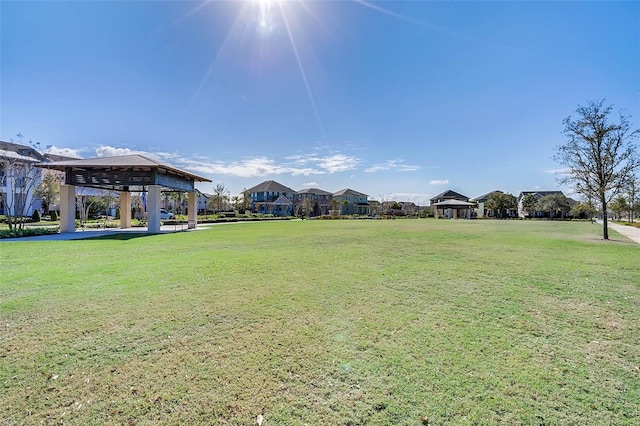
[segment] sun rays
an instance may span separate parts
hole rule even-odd
[[[327,135],[313,82],[310,78],[309,65],[305,58],[311,56],[317,47],[305,41],[322,23],[317,9],[331,7],[331,2],[296,0],[241,0],[233,2],[224,2],[213,0],[206,0],[191,9],[177,21],[179,22],[198,13],[206,13],[208,5],[235,7],[235,19],[232,24],[220,23],[228,25],[227,34],[217,50],[210,64],[204,73],[193,98],[193,102],[202,96],[208,86],[215,83],[215,78],[231,63],[259,70],[275,59],[269,56],[274,51],[282,52],[286,43],[293,59],[320,134],[323,141],[328,142]],[[365,0],[350,0],[355,4],[367,9],[413,24],[437,28],[407,16],[394,12]],[[250,104],[246,97],[242,96],[246,103]],[[219,17],[211,15],[214,21]]]

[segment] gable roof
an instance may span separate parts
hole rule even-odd
[[[363,193],[358,192],[354,190],[347,188],[339,191],[333,194],[334,197],[349,196],[363,196],[368,197],[368,195]]]
[[[455,199],[448,199],[446,200],[432,204],[432,206],[440,207],[444,207],[448,206],[453,207],[472,207],[476,205],[473,203]]]
[[[270,203],[270,204],[277,205],[292,205],[292,202],[284,196],[280,195],[279,197]]]
[[[477,201],[484,201],[488,200],[489,197],[495,193],[502,193],[504,192],[499,190],[495,190],[493,191],[492,191],[483,195],[473,198],[470,200]]]
[[[431,198],[430,201],[433,201],[439,199],[454,199],[465,200],[465,201],[469,199],[467,196],[463,195],[451,190],[447,190]]]
[[[332,193],[316,188],[307,188],[296,192],[296,194],[304,194],[323,195],[332,195]]]
[[[277,182],[272,180],[268,180],[261,183],[245,191],[251,193],[264,192],[273,192],[295,193],[296,191]]]
[[[57,161],[46,163],[39,166],[42,167],[64,171],[68,168],[137,168],[135,167],[164,169],[171,172],[176,175],[181,176],[185,176],[199,182],[212,182],[209,179],[151,159],[141,155],[135,154],[131,155],[106,157],[100,157],[85,159],[76,159]]]

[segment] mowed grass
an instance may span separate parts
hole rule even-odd
[[[256,424],[260,414],[265,424],[308,425],[465,424],[639,424],[640,416],[640,248],[611,230],[611,242],[602,242],[598,224],[560,222],[408,220],[385,221],[303,221],[223,225],[195,232],[124,239],[102,239],[78,241],[0,243],[0,416],[3,424]]]

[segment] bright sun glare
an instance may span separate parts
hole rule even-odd
[[[233,40],[247,41],[248,32],[252,32],[261,39],[257,44],[262,46],[278,42],[274,37],[278,35],[285,35],[292,52],[295,58],[298,69],[319,127],[326,140],[326,135],[311,85],[303,61],[304,53],[313,47],[303,43],[304,38],[300,31],[310,31],[309,26],[303,24],[304,16],[299,15],[301,11],[319,21],[313,9],[309,5],[313,1],[297,0],[246,0],[241,2],[233,3],[242,5],[239,9],[239,13],[226,38],[219,48],[215,58],[200,84],[195,96],[197,97],[201,90],[213,76],[216,65],[224,51],[228,49]],[[417,24],[424,24],[409,17],[398,14],[374,4],[369,0],[350,0],[354,3],[387,15]],[[205,0],[187,13],[183,19],[199,11],[207,5],[215,2],[215,0]]]

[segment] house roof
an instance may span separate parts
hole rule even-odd
[[[483,201],[487,201],[489,197],[495,193],[502,193],[504,192],[499,190],[496,190],[492,191],[483,195],[473,198],[470,200],[482,202]]]
[[[307,188],[296,192],[296,194],[304,194],[323,195],[332,195],[332,193],[316,188]]]
[[[46,161],[46,158],[35,149],[29,146],[24,145],[11,142],[0,141],[0,147],[1,155],[6,158],[10,158],[19,159],[27,161],[39,162]]]
[[[85,159],[65,160],[46,163],[39,167],[49,168],[64,171],[68,168],[137,168],[153,168],[164,169],[173,173],[173,174],[189,178],[199,182],[211,182],[211,180],[160,162],[153,160],[141,155],[134,154],[134,155],[117,156],[109,157],[101,157]]]
[[[14,160],[19,160],[22,162],[28,162],[35,163],[40,161],[29,156],[21,155],[15,151],[0,149],[0,158],[4,158]]]
[[[291,205],[292,203],[291,201],[284,196],[281,195],[270,204],[277,205]]]
[[[467,196],[463,195],[451,190],[447,190],[437,195],[430,199],[430,201],[436,200],[439,199],[454,199],[465,200],[465,201],[469,199]]]
[[[277,182],[272,180],[268,180],[261,183],[245,191],[251,193],[262,192],[276,192],[295,193],[296,191]]]
[[[46,158],[50,161],[57,161],[76,160],[81,158],[68,156],[57,154],[45,153],[44,156]]]
[[[432,205],[432,206],[441,207],[471,207],[476,205],[473,203],[468,202],[455,199],[449,199],[433,204]]]
[[[349,196],[367,196],[369,195],[347,188],[339,191],[333,194],[334,197]]]

